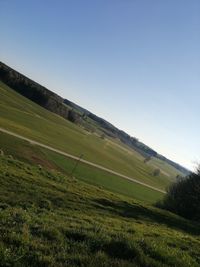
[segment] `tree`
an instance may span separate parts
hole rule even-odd
[[[168,188],[167,193],[162,203],[161,202],[161,207],[162,207],[186,218],[200,221],[200,168],[199,168],[196,173],[192,173],[187,177],[183,179],[179,179]]]
[[[153,173],[154,176],[159,176],[160,173],[160,169],[158,168],[154,170]]]
[[[87,120],[87,114],[85,113],[82,114],[82,119]]]
[[[68,120],[75,123],[77,119],[77,115],[76,114],[73,110],[69,110],[68,115]]]
[[[151,156],[149,156],[144,159],[144,163],[146,163],[150,161],[151,160]]]

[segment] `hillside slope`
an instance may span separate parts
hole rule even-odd
[[[157,202],[163,198],[164,194],[157,191],[153,190],[148,187],[130,181],[109,173],[87,165],[80,162],[77,167],[75,171],[73,171],[77,161],[74,160],[39,146],[34,145],[26,141],[7,134],[0,131],[0,152],[6,155],[30,164],[34,166],[40,166],[45,168],[49,170],[55,170],[60,172],[68,176],[77,178],[77,179],[88,183],[89,184],[95,185],[110,191],[111,192],[116,193],[136,199],[151,204]]]
[[[172,214],[132,200],[83,183],[54,171],[48,171],[44,168],[31,166],[4,156],[0,156],[0,237],[0,266],[25,267],[41,266],[58,267],[66,266],[75,267],[144,267],[148,266],[155,267],[198,267],[200,263],[200,242],[199,238],[200,228],[198,224],[192,223]]]
[[[89,133],[82,128],[56,115],[37,105],[33,102],[25,98],[1,83],[0,84],[0,111],[1,115],[0,120],[0,127],[7,129],[39,142],[61,150],[68,153],[78,156],[83,153],[84,155],[84,159],[101,165],[128,176],[135,178],[158,188],[163,189],[172,181],[178,172],[174,172],[174,176],[167,175],[163,172],[158,176],[154,176],[153,172],[156,167],[144,163],[144,159],[141,154],[110,139],[103,139],[95,133]]]
[[[66,99],[61,98],[61,97],[42,86],[9,67],[1,62],[0,63],[0,80],[6,84],[19,93],[33,101],[45,108],[53,112],[82,126],[86,129],[92,132],[95,132],[100,135],[115,139],[135,150],[145,157],[155,157],[164,162],[170,165],[184,175],[188,175],[189,171],[183,167],[176,163],[159,154],[154,150],[146,145],[142,143],[136,138],[129,135],[123,131],[117,128],[105,120],[97,116],[89,111]]]

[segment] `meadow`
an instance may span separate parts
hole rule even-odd
[[[76,267],[80,266],[84,267],[130,267],[134,266],[169,267],[175,266],[180,267],[200,266],[200,229],[199,224],[186,220],[169,212],[160,210],[142,202],[92,186],[54,170],[50,171],[40,166],[34,166],[11,158],[7,156],[0,156],[0,249],[0,266],[22,267],[27,266],[45,266],[60,267],[65,266]]]
[[[0,185],[0,267],[27,267],[37,266],[60,267],[64,266],[75,267],[148,267],[165,267],[170,266],[185,267],[192,266],[196,267],[200,265],[200,228],[198,223],[188,221],[169,212],[157,208],[152,205],[162,198],[163,194],[159,192],[87,165],[80,163],[72,174],[76,161],[44,148],[0,131]],[[77,156],[83,153],[85,159],[130,176],[160,189],[165,189],[175,178],[179,172],[167,164],[157,159],[153,159],[144,164],[144,158],[137,152],[113,139],[102,139],[98,134],[90,132],[44,109],[20,95],[1,83],[0,88],[0,127],[7,129],[24,136],[59,149]],[[162,173],[155,177],[152,170],[159,167]]]
[[[76,161],[68,158],[59,154],[41,147],[33,145],[28,142],[1,132],[0,133],[0,147],[5,155],[9,155],[26,163],[36,166],[42,166],[50,170],[56,170],[68,175],[68,176],[72,176],[72,172],[75,166]],[[150,203],[154,203],[162,198],[163,194],[159,192],[146,187],[136,183],[123,179],[115,175],[110,174],[106,172],[84,164],[80,162],[77,167],[73,173],[73,177],[91,184],[104,188],[113,192],[117,193]]]
[[[153,174],[154,169],[157,167],[154,161],[152,165],[151,161],[147,164],[144,163],[144,158],[139,153],[120,143],[119,140],[109,139],[103,139],[95,133],[91,133],[80,127],[48,111],[20,95],[2,83],[0,83],[0,127],[10,130],[21,135],[51,146],[71,154],[78,156],[83,153],[85,159],[93,162],[139,180],[160,189],[165,189],[175,178],[179,172],[172,167],[166,164],[162,164],[160,175],[155,177]]]

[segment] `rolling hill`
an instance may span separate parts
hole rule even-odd
[[[149,266],[154,267],[198,267],[200,263],[200,242],[199,237],[200,231],[199,224],[191,222],[173,214],[121,195],[111,193],[100,188],[89,185],[55,171],[50,171],[40,166],[32,166],[6,156],[0,156],[0,237],[0,266],[25,267],[60,267],[64,266],[77,267],[145,267]]]
[[[154,176],[155,164],[151,165],[151,161],[146,164],[142,155],[128,146],[115,139],[109,138],[103,138],[95,132],[88,132],[85,128],[71,122],[47,110],[19,94],[4,84],[0,82],[0,111],[1,115],[0,120],[0,127],[12,131],[21,135],[71,154],[77,156],[84,153],[84,159],[121,173],[128,176],[135,178],[150,185],[164,190],[175,178],[181,172],[170,166],[171,173],[166,175],[165,169],[169,168],[169,166],[163,163],[162,171],[159,176]],[[21,148],[21,152],[19,154],[24,155],[23,148]],[[4,140],[0,146],[4,146]]]
[[[67,157],[55,151],[59,150],[79,157],[82,153],[84,159],[134,178],[158,189],[163,190],[176,179],[176,175],[185,175],[188,171],[175,163],[171,164],[156,153],[153,157],[152,150],[144,145],[145,149],[134,146],[117,136],[111,135],[118,132],[114,126],[86,110],[71,102],[62,99],[58,96],[26,78],[23,83],[33,88],[29,96],[19,92],[23,86],[15,87],[21,80],[21,76],[17,76],[12,80],[1,79],[0,84],[0,234],[0,266],[27,267],[60,267],[65,266],[76,267],[80,266],[85,267],[169,267],[173,266],[182,267],[198,267],[200,263],[200,256],[199,224],[182,218],[169,212],[156,208],[152,204],[163,198],[164,194],[158,191],[118,176]],[[46,92],[43,104],[37,100],[38,96]],[[10,134],[1,129],[23,136],[25,140]],[[155,177],[154,172],[158,168],[162,171]],[[44,146],[49,146],[55,150],[49,149]],[[39,95],[34,92],[41,90]],[[45,145],[40,146],[37,142]],[[55,111],[53,106],[57,107]]]
[[[189,174],[188,170],[176,163],[159,154],[154,150],[146,145],[137,140],[138,139],[127,134],[124,131],[120,130],[105,120],[97,116],[86,109],[66,99],[61,98],[61,97],[35,82],[16,71],[1,62],[0,63],[0,80],[19,93],[26,97],[45,108],[59,115],[68,120],[70,120],[90,132],[95,133],[103,137],[110,138],[127,146],[141,154],[142,156],[147,158],[151,157],[156,158],[160,161],[167,163],[167,165],[170,165],[174,168],[180,172],[177,173],[185,176]]]

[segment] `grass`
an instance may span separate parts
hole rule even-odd
[[[153,177],[153,170],[156,168],[150,164],[144,164],[143,159],[137,152],[121,144],[116,140],[101,139],[100,137],[95,134],[91,134],[80,127],[46,110],[18,94],[2,83],[0,83],[0,127],[10,130],[14,132],[59,149],[77,156],[83,153],[85,159],[101,165],[137,179],[148,184],[164,190],[165,188],[177,174],[172,168],[169,176],[163,172],[157,177]]]
[[[57,170],[61,172],[70,175],[75,165],[76,161],[67,158],[61,155],[35,145],[32,145],[28,142],[9,135],[4,133],[0,133],[0,147],[6,155],[11,155],[15,158],[19,159],[27,163],[33,164],[37,166],[40,165],[46,168],[51,169]],[[150,203],[160,200],[163,196],[163,194],[156,191],[143,186],[110,174],[106,172],[84,164],[80,163],[79,164],[73,175],[80,180],[84,181],[88,183],[102,187],[113,192],[122,194],[140,200]]]
[[[174,177],[176,177],[178,175],[182,176],[184,175],[180,171],[176,169],[172,166],[171,166],[165,162],[157,158],[152,158],[147,164],[151,165],[153,167],[161,169],[164,174],[166,173],[171,180],[174,181]]]
[[[69,177],[54,170],[50,171],[40,166],[33,166],[5,156],[0,156],[0,163],[0,266],[25,267],[39,266],[60,267],[64,266],[77,267],[108,267],[144,267],[148,266],[155,267],[188,267],[192,266],[196,267],[200,265],[200,228],[198,224],[191,222],[165,211],[160,210],[151,206],[124,196],[112,193]]]

